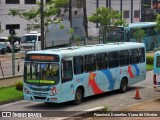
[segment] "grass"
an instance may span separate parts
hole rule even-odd
[[[146,70],[149,71],[149,70],[153,70],[153,64],[147,64],[146,66]]]
[[[4,102],[14,100],[19,99],[23,97],[23,92],[18,90],[17,91],[15,86],[11,86],[9,87],[4,87],[0,88],[0,102]]]

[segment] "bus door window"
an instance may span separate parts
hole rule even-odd
[[[160,56],[157,56],[156,63],[156,67],[159,68],[160,68]]]
[[[83,57],[81,56],[76,56],[78,57],[74,57],[73,61],[74,59],[74,73],[75,75],[80,74],[82,74],[84,71],[83,61]]]
[[[70,60],[66,61],[63,61],[62,64],[62,82],[64,82],[71,81],[73,77],[72,66],[72,61]]]

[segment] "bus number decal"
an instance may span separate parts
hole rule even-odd
[[[105,92],[101,90],[97,84],[95,80],[95,78],[96,74],[94,73],[90,73],[89,77],[89,81],[88,86],[91,86],[92,90],[93,90],[94,94],[99,94]]]

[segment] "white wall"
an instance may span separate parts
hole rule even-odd
[[[4,32],[0,34],[0,36],[8,36],[10,31],[6,30],[6,24],[20,24],[20,29],[18,30],[16,30],[17,35],[20,36],[26,33],[27,33],[26,27],[27,29],[27,24],[31,24],[30,22],[25,20],[18,17],[14,17],[8,16],[9,9],[17,8],[20,9],[29,9],[36,6],[37,5],[25,4],[24,5],[24,0],[20,0],[20,4],[5,4],[5,0],[0,0],[0,15],[1,27],[4,31]],[[90,16],[96,9],[96,0],[87,0],[87,15]],[[131,15],[131,0],[123,0],[123,10],[129,10],[130,12],[129,14]],[[111,7],[116,10],[119,10],[120,12],[120,0],[111,0]],[[89,34],[93,34],[93,35],[97,34],[97,30],[95,28],[95,24],[91,23],[88,23],[89,30]],[[134,10],[140,10],[140,5],[141,5],[140,1],[142,0],[133,0],[134,4]],[[105,6],[106,4],[106,0],[99,0],[99,6]],[[131,21],[130,17],[129,19],[126,19],[126,20],[129,24]],[[140,21],[139,20],[135,20],[133,17],[133,21],[136,22]],[[133,14],[134,16],[134,12],[133,10]],[[45,0],[44,1],[45,3]]]

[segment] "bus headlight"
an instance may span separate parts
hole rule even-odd
[[[53,96],[57,94],[57,92],[58,94],[60,90],[58,89],[54,86],[51,90],[50,95]]]
[[[27,94],[31,94],[31,92],[26,88],[25,87],[23,91]]]

